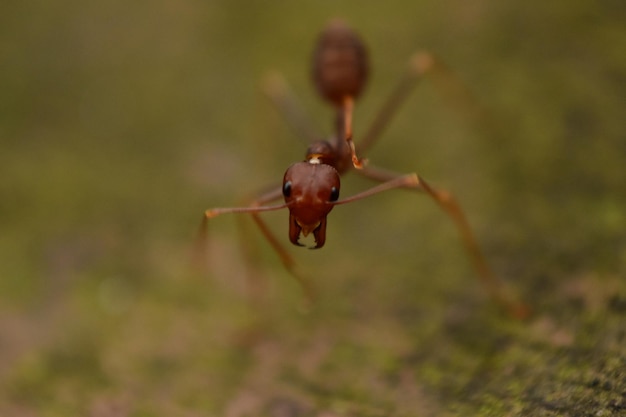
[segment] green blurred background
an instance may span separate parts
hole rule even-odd
[[[220,1],[37,1],[3,3],[0,26],[0,414],[37,416],[200,415],[342,416],[423,415],[577,415],[600,411],[612,416],[626,411],[626,286],[626,168],[626,5],[620,0],[529,2],[471,1],[302,2]],[[479,124],[453,109],[428,80],[420,84],[369,156],[372,163],[401,172],[415,172],[454,193],[465,209],[492,266],[536,311],[530,322],[514,323],[495,310],[475,279],[450,222],[428,198],[397,191],[336,208],[330,216],[327,245],[318,252],[289,247],[301,267],[318,282],[323,298],[310,314],[301,314],[301,292],[251,225],[248,239],[259,247],[258,262],[247,267],[239,250],[236,215],[219,217],[211,223],[210,272],[192,271],[189,261],[202,210],[235,204],[280,180],[287,165],[303,157],[304,147],[260,91],[263,78],[272,69],[284,75],[322,132],[330,133],[332,113],[316,96],[309,79],[310,52],[316,36],[331,17],[342,17],[363,36],[370,48],[372,77],[355,115],[355,139],[364,131],[416,50],[436,52],[467,85],[487,116]],[[245,272],[266,277],[269,292],[262,305],[250,307]],[[287,245],[287,214],[280,211],[263,216]],[[369,183],[349,174],[341,187],[343,197],[368,187]],[[247,327],[254,317],[265,323],[255,343],[243,343]]]

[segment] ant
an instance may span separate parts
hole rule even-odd
[[[366,152],[378,138],[383,129],[413,87],[425,74],[446,69],[431,53],[422,52],[414,55],[408,72],[400,81],[385,103],[357,148],[352,136],[352,115],[355,100],[359,97],[366,83],[369,73],[367,50],[360,37],[341,20],[332,20],[320,34],[313,54],[312,78],[318,92],[336,111],[335,134],[327,140],[319,140],[308,127],[286,85],[277,75],[266,90],[275,105],[289,116],[288,120],[296,130],[312,139],[308,147],[304,161],[294,163],[285,172],[281,186],[261,195],[247,207],[217,208],[206,210],[203,217],[201,237],[204,241],[209,219],[228,213],[249,213],[265,237],[277,253],[286,269],[299,281],[306,294],[312,299],[314,292],[310,282],[295,271],[295,262],[258,214],[262,212],[289,208],[289,240],[293,245],[303,246],[298,239],[312,234],[315,244],[311,249],[323,248],[326,240],[327,216],[335,206],[352,202],[392,189],[402,188],[426,194],[436,202],[455,224],[478,276],[496,302],[514,317],[522,318],[528,315],[528,308],[506,292],[502,282],[491,271],[476,241],[466,218],[455,198],[446,190],[435,188],[415,173],[404,175],[373,167],[358,155]],[[370,189],[340,200],[340,176],[353,168],[358,174],[380,183]],[[274,205],[269,204],[282,198],[284,202]]]

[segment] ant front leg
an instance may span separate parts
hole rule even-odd
[[[214,218],[221,214],[236,213],[243,214],[250,213],[255,223],[259,228],[263,235],[277,253],[284,267],[299,283],[307,299],[307,303],[315,300],[315,291],[311,281],[297,270],[295,261],[262,219],[259,214],[260,212],[277,210],[287,208],[289,204],[285,203],[269,206],[268,204],[281,198],[282,196],[282,188],[277,188],[262,195],[255,200],[248,206],[243,207],[221,208],[217,208],[206,210],[203,216],[198,241],[200,251],[206,253],[208,236],[207,235],[209,220]],[[250,249],[243,244],[248,240],[242,238],[242,246],[248,259],[252,258]]]
[[[417,175],[417,182],[402,185],[402,187],[425,193],[430,196],[451,219],[455,225],[479,278],[488,291],[492,299],[502,307],[512,316],[519,319],[526,318],[530,313],[529,308],[509,294],[501,280],[493,273],[480,249],[464,213],[454,197],[447,191],[434,188]],[[357,172],[370,179],[380,182],[387,183],[395,179],[403,178],[403,176],[383,170],[371,167],[367,167]]]
[[[258,213],[252,213],[252,217],[255,223],[259,228],[263,235],[278,255],[284,267],[289,273],[299,284],[303,291],[308,303],[314,302],[316,298],[316,290],[310,279],[309,279],[297,269],[297,265],[293,258],[270,229],[269,228],[264,220],[262,220]]]

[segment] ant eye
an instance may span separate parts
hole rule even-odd
[[[283,185],[283,190],[282,190],[284,197],[290,197],[291,193],[291,183],[290,181],[286,181]]]
[[[332,202],[337,201],[339,197],[339,189],[336,187],[332,187],[331,190],[330,199],[328,199]]]

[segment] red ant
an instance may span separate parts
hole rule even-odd
[[[285,172],[282,186],[260,196],[247,207],[207,209],[203,216],[202,233],[206,233],[208,219],[227,213],[250,213],[263,234],[279,255],[284,266],[300,283],[310,297],[313,293],[311,284],[295,271],[295,262],[258,214],[262,212],[289,208],[289,239],[293,245],[303,246],[299,241],[300,236],[313,235],[316,249],[324,246],[326,238],[327,216],[336,205],[350,203],[390,189],[403,188],[427,194],[447,213],[455,224],[478,275],[493,298],[512,315],[521,318],[528,314],[527,308],[508,295],[499,279],[493,274],[477,244],[463,211],[450,193],[432,186],[415,173],[402,175],[373,167],[357,156],[357,150],[352,139],[352,114],[354,103],[361,93],[368,78],[368,66],[367,51],[359,36],[340,20],[333,20],[320,34],[313,55],[313,79],[319,94],[336,108],[336,134],[327,140],[319,140],[311,134],[295,102],[280,78],[276,78],[267,90],[270,97],[278,107],[287,113],[293,126],[313,139],[308,148],[304,161],[292,164]],[[445,68],[429,53],[418,53],[412,58],[410,70],[400,82],[386,102],[358,147],[358,154],[366,152],[376,140],[413,85],[427,73]],[[344,199],[339,199],[340,176],[354,167],[358,174],[380,183],[379,185]],[[267,205],[283,197],[284,204]]]

